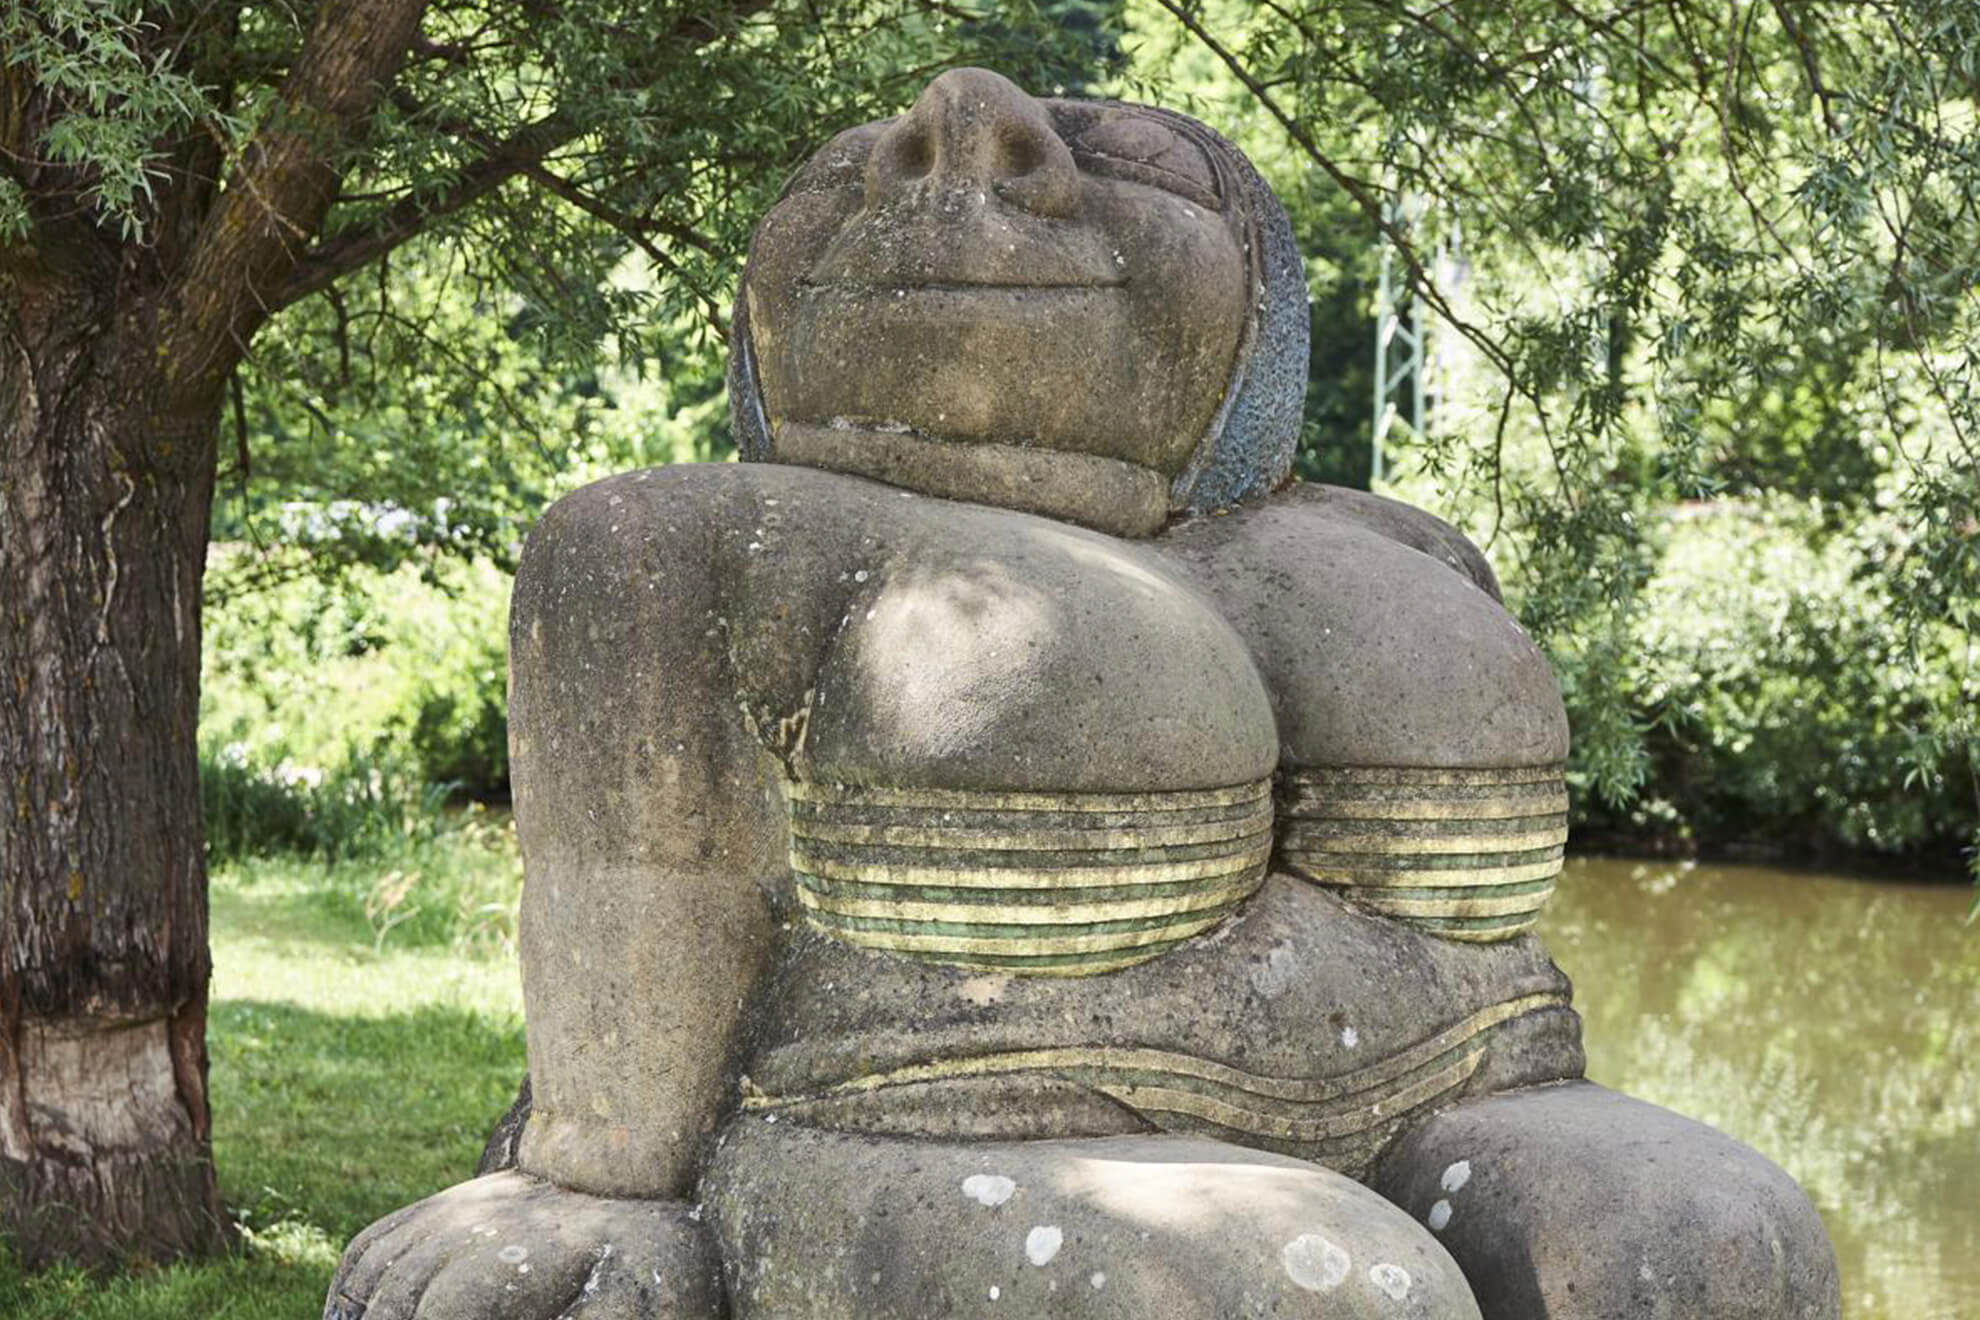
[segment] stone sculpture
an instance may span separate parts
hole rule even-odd
[[[511,722],[517,821],[527,866],[522,950],[532,1088],[480,1177],[380,1221],[350,1245],[331,1289],[327,1317],[820,1316],[1835,1317],[1834,1257],[1808,1201],[1778,1168],[1708,1128],[1586,1083],[1568,984],[1528,932],[1561,867],[1567,730],[1556,686],[1475,548],[1434,517],[1365,493],[1285,484],[1305,381],[1305,287],[1284,212],[1240,153],[1194,120],[1145,106],[1031,98],[994,73],[960,68],[934,80],[905,115],[840,134],[798,175],[757,233],[736,312],[731,395],[743,464],[633,472],[562,499],[532,533],[513,597]]]

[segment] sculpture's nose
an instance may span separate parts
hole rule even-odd
[[[911,110],[894,124],[876,144],[866,172],[866,201],[881,206],[925,189],[991,193],[1024,210],[1043,216],[1064,217],[1073,214],[1079,194],[1079,175],[1068,148],[1055,131],[1043,106],[1004,77],[984,69],[960,68],[939,75],[923,90]]]

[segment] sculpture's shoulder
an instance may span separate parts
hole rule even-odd
[[[1567,752],[1567,725],[1557,686],[1542,654],[1499,601],[1496,581],[1482,555],[1455,529],[1425,512],[1363,492],[1305,485],[1223,515],[1195,519],[1171,528],[1156,545],[1215,598],[1248,644],[1272,692],[1287,766],[1509,767],[1559,763]]]
[[[1263,506],[1290,525],[1327,523],[1357,526],[1424,553],[1472,581],[1495,600],[1502,599],[1499,584],[1488,559],[1473,542],[1449,522],[1415,506],[1367,491],[1315,483],[1301,483],[1284,491]]]
[[[662,547],[672,555],[698,548],[697,558],[713,558],[727,551],[746,552],[753,531],[768,518],[772,527],[794,518],[811,529],[830,530],[860,516],[876,494],[873,484],[809,469],[759,463],[686,463],[621,473],[584,485],[555,501],[532,528],[524,549],[523,566],[549,569],[548,559],[590,547],[623,561],[639,546]]]
[[[1030,514],[935,499],[903,499],[839,570],[855,580],[819,680],[806,741],[809,774],[840,782],[966,789],[1134,792],[1191,789],[1254,782],[1270,774],[1277,752],[1267,693],[1241,637],[1190,578],[1148,547]]]

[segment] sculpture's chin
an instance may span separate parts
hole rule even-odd
[[[1090,454],[981,441],[935,438],[904,429],[883,429],[845,424],[822,425],[781,421],[774,423],[773,461],[876,479],[923,494],[1035,513],[1123,537],[1150,536],[1161,528],[1168,514],[1168,480],[1161,473],[1139,464]]]

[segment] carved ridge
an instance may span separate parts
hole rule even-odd
[[[1281,820],[1278,866],[1294,875],[1337,890],[1356,905],[1449,939],[1486,943],[1511,938],[1531,928],[1552,892],[1563,864],[1568,804],[1562,765],[1477,769],[1418,767],[1305,767],[1286,776],[1280,792]]]
[[[789,856],[797,899],[809,924],[834,938],[867,948],[945,964],[1036,974],[1094,974],[1140,963],[1217,924],[1262,884],[1271,853],[1273,807],[1268,780],[1210,789],[1160,793],[1024,793],[791,783]]]

